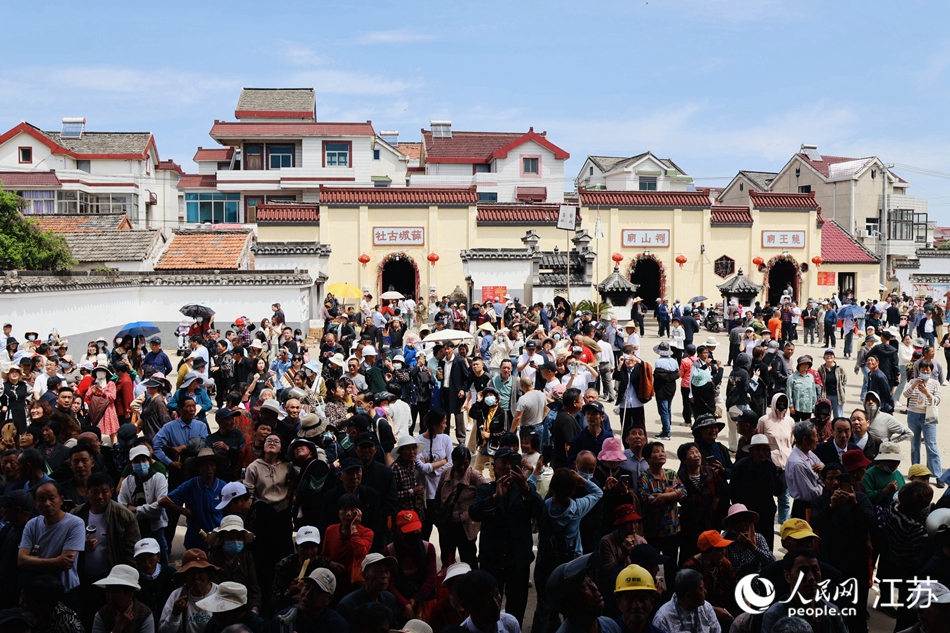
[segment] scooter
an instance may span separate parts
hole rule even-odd
[[[715,310],[709,309],[704,319],[703,325],[708,331],[717,333],[723,330],[724,324],[722,314]]]

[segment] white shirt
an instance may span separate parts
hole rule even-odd
[[[612,369],[614,365],[614,357],[611,345],[604,340],[600,340],[598,344],[600,351],[598,355],[598,361],[602,363],[608,363]]]
[[[360,303],[360,311],[363,316],[365,321],[365,317],[370,317],[372,313],[372,305],[367,300],[363,299]]]
[[[411,407],[402,400],[398,399],[390,404],[390,414],[392,419],[393,431],[394,435],[397,439],[402,435],[408,434],[410,425],[412,418]]]
[[[93,538],[98,539],[98,545],[93,551],[84,553],[84,571],[91,575],[103,575],[108,573],[110,569],[108,558],[107,537],[107,525],[105,519],[104,514],[96,515],[90,509],[87,527],[96,527],[96,532],[92,534]]]
[[[586,390],[588,384],[595,380],[586,366],[578,365],[577,371],[572,384],[572,388],[580,389],[582,392]],[[571,380],[572,376],[570,371],[561,378],[561,384],[566,386]]]
[[[449,381],[451,370],[455,360],[454,353],[451,359],[447,357],[444,359],[443,380],[443,387],[449,388]]]
[[[531,355],[527,352],[519,356],[517,364],[519,366],[528,361],[533,360],[537,367],[533,367],[529,364],[525,365],[523,369],[520,370],[520,375],[527,377],[533,381],[540,366],[546,361],[540,354],[535,354]]]
[[[626,338],[626,345],[630,345],[638,349],[639,349],[640,345],[640,335],[636,332],[634,332]]]

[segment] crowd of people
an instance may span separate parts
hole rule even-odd
[[[305,633],[318,631],[700,633],[867,632],[869,593],[877,590],[896,631],[950,631],[950,501],[935,435],[944,369],[935,356],[937,343],[950,349],[939,306],[893,297],[886,304],[809,300],[801,310],[788,295],[775,307],[724,305],[729,353],[700,331],[705,306],[658,301],[654,314],[659,330],[654,363],[644,359],[646,307],[636,299],[629,323],[554,304],[525,306],[505,295],[468,308],[460,298],[376,300],[369,293],[349,307],[328,294],[317,342],[287,326],[279,304],[258,325],[241,316],[222,333],[211,314],[197,318],[175,363],[156,336],[92,340],[77,362],[63,336],[28,331],[17,340],[9,323],[0,337],[3,512],[0,533],[0,631],[154,633]],[[692,440],[672,446],[673,402],[679,402]],[[814,345],[825,335],[821,362],[795,349]],[[838,366],[836,333],[844,330],[844,357],[856,365]],[[859,400],[847,403],[848,378],[863,383]],[[912,464],[902,464],[899,442],[910,440]],[[668,452],[675,453],[678,469],[667,468]]]

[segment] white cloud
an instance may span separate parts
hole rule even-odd
[[[424,33],[409,29],[397,29],[395,30],[386,30],[369,32],[361,36],[356,39],[357,43],[364,44],[397,44],[427,41],[438,39],[436,35]]]

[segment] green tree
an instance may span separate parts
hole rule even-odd
[[[43,231],[38,222],[24,216],[21,212],[24,202],[20,197],[10,192],[0,191],[0,270],[24,269],[29,270],[65,270],[75,264],[64,237],[49,231]]]

